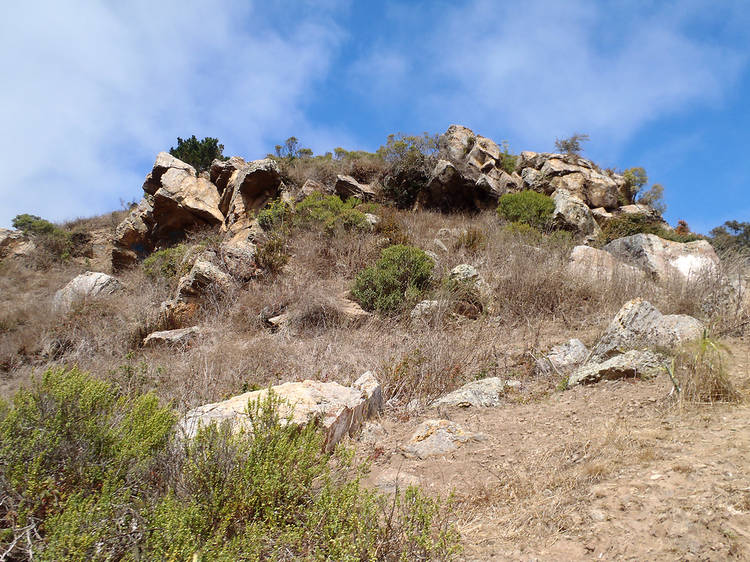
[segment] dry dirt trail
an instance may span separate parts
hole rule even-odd
[[[666,375],[655,380],[606,382],[565,391],[538,392],[529,382],[518,394],[509,395],[504,406],[482,409],[450,409],[439,413],[471,431],[487,434],[484,441],[466,443],[452,453],[423,460],[406,458],[399,449],[422,420],[440,415],[428,409],[406,421],[384,420],[387,436],[368,448],[373,467],[368,481],[381,488],[415,482],[434,494],[455,493],[454,513],[458,516],[466,560],[750,560],[750,404],[680,406],[668,396],[672,385]],[[730,374],[747,397],[750,380],[750,341],[733,341]]]

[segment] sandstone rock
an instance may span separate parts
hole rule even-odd
[[[345,435],[355,435],[365,419],[382,407],[382,397],[379,384],[373,382],[374,377],[367,377],[366,382],[359,383],[362,388],[346,387],[334,382],[324,382],[308,380],[301,382],[291,382],[272,387],[273,393],[283,401],[279,408],[282,418],[292,413],[291,423],[302,426],[318,419],[325,435],[324,446],[325,451],[331,451]],[[248,402],[264,399],[268,393],[268,389],[245,393],[221,402],[205,405],[188,412],[180,423],[180,428],[186,437],[193,437],[200,427],[215,422],[228,422],[234,431],[252,431],[252,425],[247,413]]]
[[[572,195],[582,201],[586,201],[585,179],[583,174],[579,172],[576,172],[565,175],[554,177],[549,182],[548,186],[545,190],[549,195],[558,189],[567,190]]]
[[[616,180],[606,175],[592,170],[589,170],[585,179],[585,202],[591,207],[602,207],[606,209],[613,209],[618,206],[620,187]]]
[[[252,216],[255,212],[263,208],[268,201],[278,196],[282,188],[281,173],[280,169],[274,160],[268,158],[251,162],[233,172],[222,194],[219,206],[220,211],[225,215],[223,229],[233,235],[251,226]]]
[[[358,441],[370,445],[376,445],[381,442],[387,437],[388,433],[380,423],[365,421],[362,427],[360,435],[358,437]]]
[[[545,191],[546,180],[539,170],[530,167],[526,167],[521,172],[521,176],[524,188],[539,191]]]
[[[419,425],[407,444],[403,448],[403,452],[407,456],[423,459],[433,455],[441,455],[449,453],[457,449],[460,445],[470,441],[482,441],[488,437],[482,434],[469,432],[457,424],[448,420],[440,420],[430,419]]]
[[[143,191],[152,195],[162,186],[161,179],[164,174],[169,170],[173,170],[185,172],[190,175],[196,177],[196,170],[191,166],[166,152],[160,152],[157,156],[151,172],[147,176],[143,186]]]
[[[568,381],[568,388],[580,384],[586,384],[598,382],[602,380],[612,380],[622,378],[650,378],[657,375],[665,364],[665,358],[659,354],[648,351],[631,350],[625,353],[617,355],[601,362],[590,363],[577,369],[570,377]]]
[[[143,341],[143,347],[149,347],[163,345],[185,345],[191,341],[194,337],[200,333],[200,329],[196,326],[191,327],[171,330],[153,332],[146,337]]]
[[[604,225],[611,219],[616,215],[609,212],[603,207],[597,207],[590,210],[594,218],[600,226]]]
[[[572,339],[565,343],[553,347],[547,355],[536,362],[536,373],[546,375],[554,373],[566,375],[587,360],[589,353],[588,349],[579,339]]]
[[[380,218],[378,216],[371,213],[364,213],[364,217],[367,222],[370,226],[375,226],[380,222]]]
[[[456,162],[465,162],[479,172],[488,161],[493,162],[500,158],[500,147],[490,139],[476,134],[471,130],[461,125],[451,125],[448,129],[438,140],[438,149],[441,154]]]
[[[587,241],[592,241],[601,234],[601,229],[594,219],[588,206],[569,192],[562,189],[558,189],[553,193],[552,197],[555,203],[555,208],[553,214],[553,222],[559,228],[571,231],[580,239]]]
[[[470,382],[458,389],[440,398],[432,403],[431,407],[449,406],[472,407],[494,407],[501,404],[503,396],[509,388],[516,388],[521,385],[516,381],[506,381],[496,377],[487,378]]]
[[[177,292],[177,300],[186,300],[199,299],[212,292],[219,294],[227,292],[233,284],[232,278],[206,259],[202,257],[196,260],[189,273],[181,278],[178,283]]]
[[[238,234],[231,238],[225,239],[221,244],[219,250],[219,258],[224,269],[227,272],[235,279],[241,282],[247,281],[257,276],[260,272],[260,268],[257,266],[256,259],[257,248],[255,244],[249,240],[246,232]]]
[[[172,233],[182,231],[186,228],[204,222],[211,225],[220,224],[224,218],[218,207],[219,201],[219,194],[215,186],[207,180],[198,177],[183,169],[171,168],[161,175],[160,186],[153,194],[153,213],[156,224],[153,234],[158,238],[168,238]]]
[[[538,153],[530,151],[521,151],[517,165],[517,169],[529,169],[540,170],[547,159],[548,155],[543,153]]]
[[[198,303],[194,301],[188,302],[176,299],[170,299],[161,303],[160,308],[160,318],[163,325],[175,327],[184,326],[193,322],[197,315],[199,308]]]
[[[122,289],[121,283],[115,278],[104,273],[89,271],[75,277],[64,287],[56,292],[53,299],[53,305],[56,310],[63,311],[69,310],[75,303],[91,299],[95,299],[112,294]]]
[[[603,249],[620,259],[642,269],[660,279],[667,279],[671,277],[681,278],[688,281],[697,279],[704,275],[713,275],[718,274],[720,262],[712,246],[705,240],[683,243],[665,240],[653,234],[637,234],[615,240],[606,245]]]
[[[345,200],[350,197],[355,197],[365,201],[371,199],[375,196],[375,192],[371,186],[367,184],[361,184],[351,176],[343,175],[338,175],[334,188],[335,193]]]
[[[410,486],[418,486],[422,483],[418,476],[404,472],[399,469],[388,469],[379,475],[374,482],[375,487],[382,493],[387,494],[394,494],[398,491],[402,492]]]
[[[504,194],[508,192],[513,192],[519,190],[522,184],[519,176],[515,175],[511,175],[504,171],[496,168],[492,168],[486,173],[482,173],[477,180],[475,184],[478,189],[488,194],[492,199],[496,200]]]
[[[216,187],[219,194],[223,194],[234,172],[246,166],[248,164],[242,157],[234,156],[226,160],[215,159],[212,163],[210,169],[210,180]]]
[[[551,157],[546,160],[540,170],[543,175],[549,178],[578,172],[583,174],[586,171],[582,167],[565,161],[564,159]]]
[[[7,257],[21,257],[30,255],[36,246],[23,231],[0,228],[0,259]]]
[[[476,283],[482,282],[482,279],[476,268],[468,264],[460,264],[452,269],[449,275],[449,278],[454,281]]]
[[[614,278],[627,279],[638,279],[644,275],[642,271],[619,260],[607,251],[580,245],[573,248],[567,268],[570,273],[577,276],[594,280],[608,281]]]
[[[599,361],[610,357],[622,351],[638,348],[666,348],[673,349],[681,344],[700,338],[704,329],[703,324],[695,318],[685,315],[664,315],[648,302],[642,299],[638,298],[626,303],[621,309],[610,324],[603,336],[592,350],[592,361]]]
[[[454,311],[458,314],[472,318],[476,318],[481,313],[490,309],[494,295],[490,287],[474,267],[468,264],[460,264],[452,269],[449,275],[449,279],[454,285],[454,293],[459,299],[454,305]]]
[[[116,228],[113,240],[114,246],[112,252],[112,266],[115,271],[133,265],[137,260],[146,256],[153,250],[155,241],[150,238],[155,222],[153,214],[152,196],[146,196]]]
[[[370,418],[376,416],[383,408],[383,402],[382,388],[376,377],[375,373],[371,371],[367,371],[362,375],[352,384],[352,388],[360,391],[365,402],[365,406],[363,412],[365,418]]]

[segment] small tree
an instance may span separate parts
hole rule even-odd
[[[582,150],[581,143],[589,140],[589,134],[575,133],[568,138],[558,139],[555,140],[555,146],[557,151],[571,155],[579,155]]]
[[[628,203],[634,202],[637,195],[646,184],[648,181],[647,173],[643,167],[633,167],[624,171],[623,176],[625,180],[625,193]]]
[[[192,166],[199,172],[206,170],[209,168],[214,159],[226,160],[228,158],[223,156],[224,145],[220,144],[217,138],[207,137],[200,141],[194,135],[188,139],[177,138],[178,144],[176,148],[172,147],[169,151],[171,155]]]
[[[660,184],[654,184],[651,188],[641,194],[638,199],[638,203],[649,206],[660,214],[664,214],[667,208],[663,198],[664,192],[664,187]]]
[[[276,145],[275,148],[276,157],[285,159],[291,161],[298,158],[309,158],[313,156],[313,151],[309,148],[300,148],[299,141],[296,137],[293,136],[286,139],[283,145]]]
[[[733,250],[750,251],[750,222],[743,222],[732,220],[724,222],[724,225],[712,229],[710,233],[712,244],[718,248],[724,250]]]

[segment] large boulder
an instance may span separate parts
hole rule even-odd
[[[104,273],[89,271],[77,276],[62,288],[56,292],[53,298],[53,307],[59,311],[67,311],[77,303],[110,295],[122,289],[122,284],[115,278]]]
[[[346,175],[338,175],[334,188],[335,193],[342,199],[345,200],[352,196],[363,200],[370,200],[375,196],[375,192],[371,186],[367,184],[361,184],[353,177]]]
[[[152,195],[162,186],[161,179],[164,174],[170,170],[176,170],[185,172],[194,177],[197,175],[195,169],[191,166],[166,152],[160,152],[157,156],[152,170],[147,176],[143,185],[143,189],[145,193]]]
[[[687,315],[664,315],[647,301],[638,298],[625,303],[592,351],[592,361],[604,360],[623,351],[640,348],[662,348],[673,349],[681,344],[700,338],[704,330],[704,326],[699,320]]]
[[[649,351],[631,350],[625,353],[620,354],[599,362],[591,362],[579,368],[570,375],[568,382],[568,387],[584,384],[594,383],[604,380],[613,380],[623,378],[650,378],[656,376],[663,368],[665,364],[665,359],[662,355]]]
[[[242,230],[250,228],[254,213],[263,208],[268,201],[278,196],[282,187],[281,172],[277,163],[269,158],[251,162],[233,172],[222,195],[219,207],[225,216],[223,229],[233,235]]]
[[[32,240],[22,231],[0,228],[0,259],[10,256],[22,256],[27,255],[33,250],[35,246]]]
[[[153,213],[152,196],[146,195],[141,201],[116,228],[113,240],[112,265],[115,271],[133,265],[137,260],[146,256],[154,249],[155,241],[151,236],[155,222]]]
[[[552,348],[547,355],[536,361],[535,369],[538,374],[547,375],[555,373],[558,374],[566,375],[586,361],[589,355],[589,350],[579,339],[572,339],[568,341]]]
[[[292,413],[291,423],[302,426],[318,420],[324,432],[324,449],[330,452],[345,435],[356,435],[365,419],[376,415],[382,408],[382,390],[373,373],[367,372],[350,387],[346,387],[334,382],[324,382],[308,380],[301,382],[289,382],[271,388],[274,394],[281,399],[280,412],[282,419]],[[228,422],[234,431],[252,431],[252,423],[247,413],[248,402],[266,399],[269,390],[261,390],[242,394],[223,401],[202,406],[188,412],[180,423],[180,427],[186,437],[193,437],[200,427],[213,423]]]
[[[572,248],[567,268],[572,275],[597,281],[607,281],[614,278],[623,279],[639,279],[645,275],[642,271],[617,259],[613,255],[606,251],[583,245]]]
[[[571,231],[578,240],[589,242],[595,240],[601,233],[601,229],[595,220],[588,206],[582,201],[569,191],[562,189],[557,189],[552,196],[555,206],[552,219],[555,226],[558,228]]]
[[[683,243],[665,240],[653,234],[638,234],[614,240],[602,248],[618,258],[651,274],[659,279],[678,278],[686,280],[695,280],[706,274],[714,275],[718,273],[720,262],[712,246],[705,240]]]

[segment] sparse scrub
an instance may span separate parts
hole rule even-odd
[[[281,225],[290,217],[290,210],[288,205],[280,199],[274,199],[265,206],[257,215],[257,220],[262,229],[268,231]]]
[[[589,141],[589,134],[575,133],[568,138],[558,139],[555,140],[555,147],[559,152],[571,155],[579,155],[582,150],[581,143]]]
[[[154,252],[143,261],[142,266],[145,274],[152,279],[162,279],[168,281],[172,281],[187,273],[190,269],[190,265],[185,259],[189,251],[189,247],[183,243],[178,245],[160,250]]]
[[[259,267],[274,275],[280,273],[288,262],[289,258],[287,250],[287,239],[285,235],[281,233],[273,233],[257,248],[256,261]]]
[[[668,370],[670,376],[681,401],[688,403],[740,402],[743,397],[732,383],[727,374],[725,361],[723,355],[727,352],[726,348],[716,341],[704,335],[698,342],[688,346],[677,354]]]
[[[352,292],[355,299],[367,310],[375,310],[381,312],[396,312],[406,304],[416,302],[429,285],[433,267],[433,261],[420,249],[404,245],[395,245],[384,249],[379,260],[372,266],[367,268],[358,274]]]
[[[549,196],[530,190],[512,194],[506,194],[500,197],[497,211],[499,216],[511,222],[517,222],[528,225],[537,229],[543,229],[547,228],[555,207],[554,201]]]
[[[320,225],[327,233],[334,234],[341,229],[346,230],[370,228],[363,213],[355,208],[362,203],[357,199],[352,197],[343,202],[337,195],[326,195],[316,192],[304,198],[296,207],[295,223],[301,226]]]
[[[690,233],[682,233],[670,230],[664,227],[662,222],[657,219],[645,214],[626,214],[621,216],[610,219],[605,225],[602,230],[602,237],[600,244],[606,244],[616,239],[641,233],[648,234],[654,234],[664,239],[680,242],[688,242],[702,239],[701,236]]]
[[[177,138],[177,147],[172,147],[169,152],[174,157],[194,167],[197,173],[209,169],[214,159],[226,160],[228,158],[223,156],[224,145],[220,144],[217,138],[207,137],[199,141],[194,134],[189,139]]]

